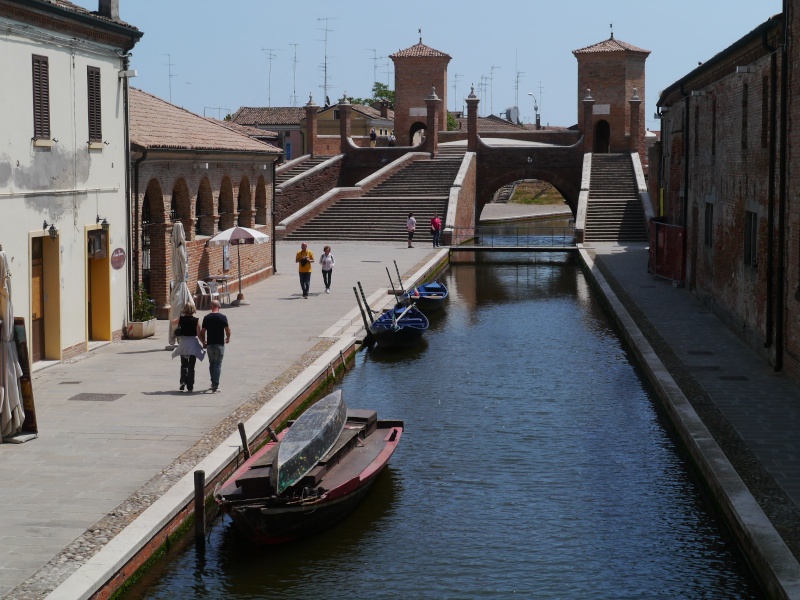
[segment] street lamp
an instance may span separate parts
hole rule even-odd
[[[528,95],[532,97],[534,102],[535,120],[536,126],[537,131],[541,128],[540,125],[540,117],[538,113],[538,102],[534,94],[529,92]]]

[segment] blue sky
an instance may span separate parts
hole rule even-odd
[[[394,69],[387,73],[387,55],[418,43],[420,27],[424,43],[453,57],[449,67],[448,109],[461,108],[473,82],[481,99],[481,114],[498,113],[517,103],[525,123],[534,119],[532,92],[538,99],[542,123],[568,126],[577,122],[577,62],[571,51],[608,39],[612,23],[615,38],[652,51],[646,63],[646,109],[648,127],[657,128],[659,123],[651,118],[660,91],[783,9],[781,0],[672,0],[668,3],[651,0],[501,0],[495,3],[415,1],[362,3],[320,1],[228,0],[120,0],[121,17],[145,33],[133,52],[132,65],[139,73],[131,84],[199,114],[218,117],[241,106],[286,106],[306,104],[310,93],[322,105],[326,34],[329,95],[332,101],[343,95],[367,97],[376,78],[394,88]],[[73,0],[77,4],[96,11],[98,0]]]

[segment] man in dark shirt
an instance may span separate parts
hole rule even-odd
[[[203,318],[201,333],[201,340],[208,353],[211,382],[211,392],[219,391],[219,382],[225,346],[230,340],[231,333],[228,322],[227,317],[220,312],[221,303],[217,300],[211,300],[211,312]]]

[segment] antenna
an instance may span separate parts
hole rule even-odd
[[[297,49],[298,43],[290,43],[289,45],[294,47],[294,55],[292,60],[293,66],[293,92],[291,100],[292,107],[297,106],[296,83],[296,67],[298,62],[297,57]]]
[[[267,53],[267,57],[269,61],[268,89],[268,107],[271,107],[271,78],[272,64],[272,60],[278,56],[274,53],[278,50],[277,49],[267,48],[262,48],[262,51]]]
[[[168,57],[168,63],[166,63],[168,66],[168,70],[169,92],[169,102],[172,103],[172,89],[171,85],[172,81],[172,78],[177,77],[177,74],[172,74],[171,67],[175,65],[171,61],[171,54],[163,54]]]
[[[525,73],[517,70],[515,81],[515,106],[519,108],[519,86],[520,80]]]
[[[328,21],[335,19],[327,16],[326,18],[319,18],[316,20],[325,22],[325,26],[321,29],[324,33],[324,39],[322,40],[324,43],[324,61],[322,66],[324,75],[323,86],[323,91],[326,98],[328,97],[329,84],[328,83],[328,56],[327,52],[328,38],[328,33],[334,31],[328,28]]]
[[[613,23],[612,23],[609,25],[610,29],[610,39],[614,40],[613,27]]]
[[[453,76],[454,80],[454,111],[458,110],[457,109],[457,95],[458,83],[458,79],[464,75],[456,72]]]
[[[490,83],[490,110],[491,114],[494,114],[493,107],[493,77],[495,69],[499,69],[500,67],[492,65],[490,69],[490,75],[489,79]]]
[[[376,49],[372,49],[367,49],[365,50],[370,51],[374,54],[371,60],[373,61],[373,82],[378,82],[377,76],[378,60],[385,57],[378,57]]]
[[[481,77],[481,83],[479,84],[480,98],[480,104],[481,106],[485,105],[485,92],[488,86],[486,82],[488,79],[488,77],[483,75]],[[484,110],[484,116],[485,114],[485,108]]]

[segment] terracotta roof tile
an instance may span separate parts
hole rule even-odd
[[[115,23],[138,31],[138,29],[132,25],[121,20],[114,20],[100,15],[95,11],[91,11],[75,4],[67,0],[42,0],[45,2],[62,9],[85,15],[91,16],[99,20],[111,23]]]
[[[447,54],[434,49],[424,44],[420,41],[418,44],[390,55],[390,58],[407,58],[430,57],[438,57],[451,59],[452,57]]]
[[[516,124],[494,115],[486,117],[478,117],[477,122],[478,134],[492,133],[513,132],[525,131],[525,127]],[[467,131],[468,125],[468,121],[467,117],[457,118],[460,126],[458,130]]]
[[[163,100],[136,88],[130,88],[130,136],[132,145],[145,149],[173,149],[254,152],[268,154],[279,154],[281,150],[269,144],[255,140]]]
[[[370,119],[382,119],[380,111],[368,105],[356,104],[352,104],[351,107],[352,111],[359,113]],[[331,110],[338,110],[338,103],[321,109],[318,113],[324,113]],[[394,120],[394,111],[390,109],[387,114],[387,120]]]
[[[615,39],[614,40],[613,35],[608,39],[587,47],[573,51],[574,55],[581,54],[617,52],[629,52],[650,54],[649,50],[642,49],[622,41]]]
[[[305,107],[240,107],[232,116],[232,121],[238,124],[254,126],[263,125],[299,125],[301,121],[305,118]]]
[[[277,139],[279,136],[277,132],[267,130],[249,126],[237,124],[232,121],[220,120],[209,117],[204,117],[208,120],[216,124],[227,128],[238,133],[259,139],[260,138],[272,138]]]

